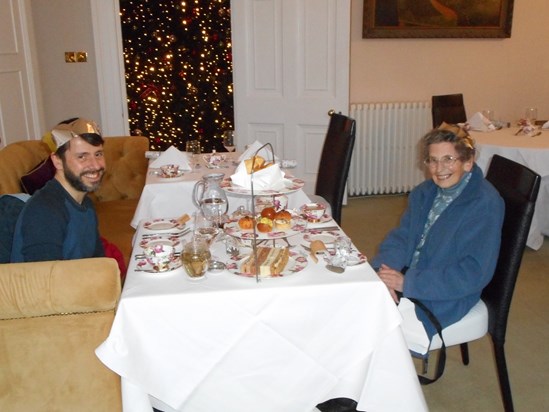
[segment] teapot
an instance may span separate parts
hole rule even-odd
[[[224,173],[211,173],[203,176],[203,178],[196,183],[193,189],[193,203],[201,210],[205,217],[214,221],[219,225],[222,219],[222,215],[226,215],[228,208],[228,200],[225,192],[221,187],[221,183],[224,177]]]

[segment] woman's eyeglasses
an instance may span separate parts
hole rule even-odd
[[[438,164],[440,164],[444,167],[449,168],[453,166],[460,158],[458,157],[448,155],[438,159],[437,159],[433,157],[428,157],[428,158],[424,160],[424,164],[430,168],[436,168]]]

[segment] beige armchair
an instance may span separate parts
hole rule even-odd
[[[101,363],[95,354],[95,348],[107,337],[114,318],[115,310],[120,294],[120,278],[117,264],[112,258],[95,258],[78,260],[7,264],[0,265],[0,411],[121,411],[120,378]]]

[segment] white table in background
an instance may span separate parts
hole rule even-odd
[[[515,127],[487,133],[477,132],[470,132],[476,143],[478,151],[477,164],[486,173],[493,155],[497,154],[517,162],[533,170],[542,177],[540,189],[532,222],[527,242],[528,247],[537,250],[542,246],[544,235],[549,235],[549,130],[543,130],[540,135],[532,137],[524,135],[514,135],[519,128]]]
[[[207,278],[200,281],[189,280],[181,268],[165,274],[154,274],[136,271],[136,260],[132,259],[109,338],[95,351],[103,363],[122,377],[124,412],[150,412],[153,405],[167,411],[208,412],[214,411],[309,412],[320,402],[337,397],[348,397],[359,401],[359,410],[378,411],[426,411],[427,407],[400,327],[401,317],[386,288],[368,263],[348,268],[343,275],[326,270],[324,265],[311,262],[302,271],[286,277],[257,281],[225,271],[216,274],[208,273]],[[223,244],[217,242],[212,249],[213,255],[224,256]],[[294,246],[303,242],[301,234],[288,238]],[[139,240],[144,230],[141,224],[136,235]],[[142,253],[137,241],[133,254]]]
[[[196,210],[192,200],[192,196],[195,183],[208,173],[223,173],[227,178],[234,173],[236,167],[229,161],[226,168],[212,169],[207,168],[204,161],[200,159],[200,167],[185,173],[182,177],[173,179],[162,179],[152,172],[148,172],[145,185],[130,225],[135,228],[142,219],[148,219],[163,218],[169,216],[177,217],[185,213],[190,214]],[[240,206],[250,208],[250,197],[231,193],[227,193],[230,214]],[[288,194],[288,208],[297,208],[311,201],[302,189]],[[234,153],[230,156],[237,158],[238,154]]]

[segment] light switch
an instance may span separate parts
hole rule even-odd
[[[87,62],[87,52],[80,51],[76,52],[65,52],[65,62],[68,63],[76,63]]]

